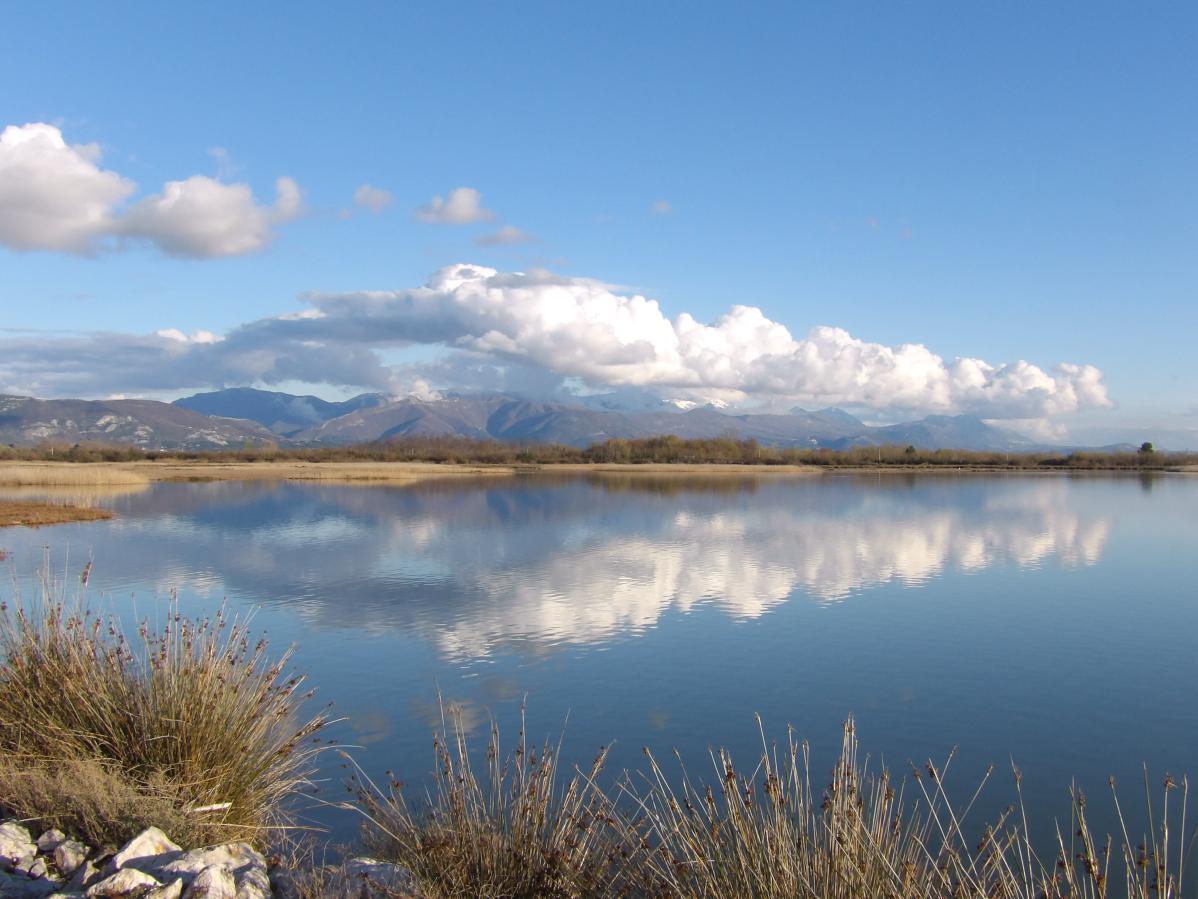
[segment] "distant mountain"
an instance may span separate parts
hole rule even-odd
[[[49,440],[74,442],[90,440],[130,443],[147,448],[215,449],[269,441],[290,446],[341,445],[415,437],[458,437],[516,442],[551,442],[583,447],[615,438],[640,438],[670,434],[685,438],[737,437],[776,446],[841,448],[890,444],[981,450],[1022,450],[1037,448],[972,416],[933,416],[914,422],[878,427],[870,426],[840,409],[809,411],[796,408],[782,414],[742,413],[706,405],[685,411],[667,403],[658,408],[608,409],[602,405],[533,400],[504,394],[452,394],[431,401],[411,397],[394,400],[368,393],[337,404],[315,397],[248,389],[235,389],[195,395],[170,404],[145,400],[91,401],[0,397],[0,441],[27,445]]]
[[[231,388],[212,392],[198,394],[174,401],[174,405],[200,412],[205,415],[244,419],[259,423],[276,434],[285,436],[363,408],[370,408],[390,402],[384,394],[363,394],[341,402],[330,402],[311,395],[298,396],[285,393],[247,388]]]
[[[0,395],[0,443],[31,445],[48,441],[78,442],[91,441],[131,444],[148,449],[214,450],[240,447],[246,442],[261,443],[273,441],[275,435],[255,422],[215,417],[175,405],[149,400],[40,400],[24,396]]]

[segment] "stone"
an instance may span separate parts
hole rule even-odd
[[[45,859],[40,857],[35,857],[26,859],[14,866],[14,871],[24,874],[31,879],[46,878],[50,875],[47,863]]]
[[[180,876],[188,887],[195,877],[207,867],[219,867],[230,873],[234,878],[237,895],[250,899],[257,896],[263,885],[269,889],[266,858],[246,842],[235,842],[171,855],[166,864],[149,872],[163,880]]]
[[[110,869],[119,870],[131,865],[140,869],[139,861],[168,853],[181,852],[181,847],[170,840],[165,833],[156,827],[150,827],[130,841],[115,854],[110,864]]]
[[[272,895],[271,883],[266,867],[254,864],[248,864],[239,869],[235,875],[236,899],[271,899]]]
[[[83,893],[88,888],[103,879],[102,871],[92,860],[85,858],[83,862],[73,871],[64,891],[74,893]]]
[[[142,899],[179,899],[183,891],[184,887],[182,878],[177,878],[165,886],[155,889],[150,890]]]
[[[183,895],[184,899],[236,899],[236,886],[233,874],[225,867],[218,865],[209,865],[198,872]]]
[[[121,899],[128,896],[138,896],[161,885],[156,879],[134,868],[124,868],[88,888],[85,892],[86,899]]]
[[[31,879],[22,874],[11,874],[0,870],[0,897],[7,899],[43,899],[56,891],[58,887],[55,883],[46,879]]]
[[[352,885],[351,893],[355,895],[360,892],[370,895],[415,895],[417,891],[416,878],[407,868],[368,857],[356,857],[346,862],[344,866],[345,873]]]
[[[50,829],[41,834],[37,840],[36,845],[39,852],[44,855],[50,855],[60,845],[67,840],[66,835],[57,829]]]
[[[52,857],[55,865],[63,876],[69,877],[84,864],[89,853],[88,847],[78,841],[70,840],[64,840],[54,847]]]
[[[0,825],[0,869],[9,870],[22,861],[34,857],[37,852],[37,847],[27,829],[13,821],[7,821]]]

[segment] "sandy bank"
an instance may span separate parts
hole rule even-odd
[[[330,462],[318,463],[288,461],[239,462],[157,461],[123,463],[23,463],[0,466],[0,486],[61,486],[142,483],[157,481],[238,480],[288,480],[393,482],[468,475],[511,475],[515,469],[506,466],[446,465],[431,463]]]

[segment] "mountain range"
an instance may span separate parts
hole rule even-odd
[[[198,394],[168,403],[150,400],[46,400],[0,394],[0,442],[15,445],[93,441],[128,443],[147,449],[214,450],[272,443],[287,446],[342,445],[408,437],[459,437],[517,442],[551,442],[583,446],[615,438],[637,438],[669,434],[685,438],[732,436],[777,446],[844,448],[855,446],[888,445],[1006,451],[1031,450],[1034,445],[971,416],[930,416],[918,421],[874,427],[840,409],[809,411],[795,408],[785,413],[744,413],[708,406],[683,410],[665,403],[655,407],[622,409],[602,397],[566,402],[528,399],[506,394],[450,394],[436,399],[390,398],[381,394],[363,394],[342,402],[248,388],[236,388]]]

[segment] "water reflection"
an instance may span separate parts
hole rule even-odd
[[[105,527],[68,531],[76,545],[85,540],[97,560],[97,580],[112,593],[150,584],[205,595],[229,594],[288,609],[316,628],[415,633],[451,660],[485,659],[502,646],[540,654],[561,646],[602,643],[651,629],[671,610],[684,614],[706,603],[736,620],[754,619],[793,597],[831,604],[888,583],[916,587],[951,570],[972,574],[994,566],[1090,566],[1101,558],[1112,528],[1109,505],[1090,510],[1062,479],[623,477],[530,478],[482,482],[440,481],[403,487],[366,488],[280,483],[159,484],[142,493],[110,499],[120,516]]]

